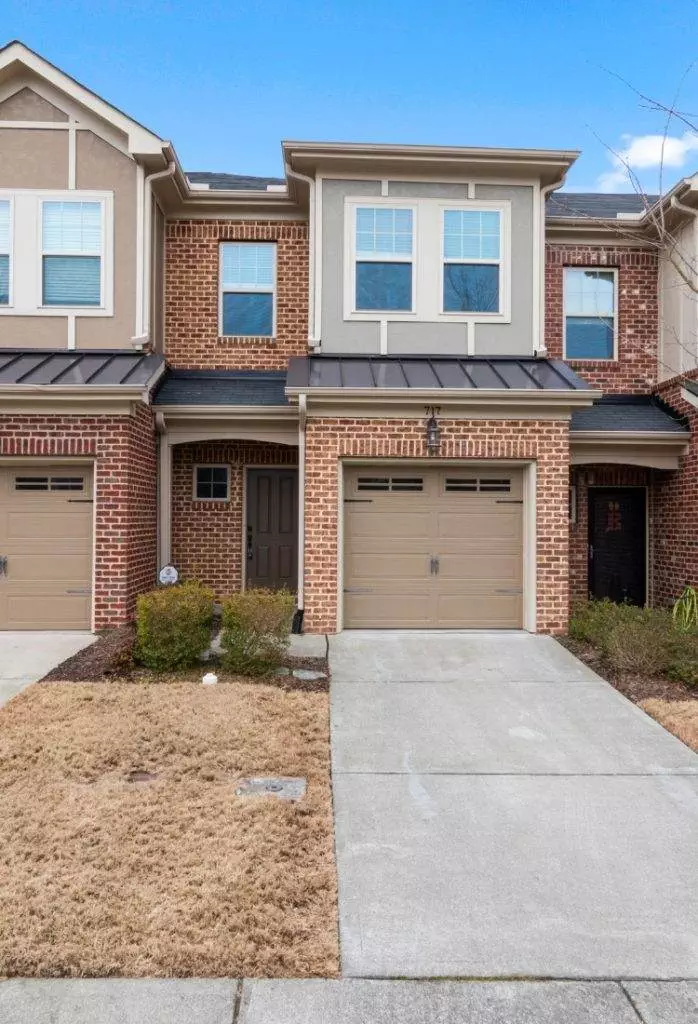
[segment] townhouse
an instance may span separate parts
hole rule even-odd
[[[165,564],[211,585],[219,595],[250,586],[289,587],[298,593],[297,627],[313,633],[353,628],[515,628],[554,633],[566,630],[571,600],[589,595],[665,605],[698,576],[693,508],[696,496],[697,314],[694,286],[698,185],[688,178],[664,197],[604,196],[559,192],[577,152],[295,142],[283,143],[284,179],[183,171],[172,145],[16,41],[0,51],[0,628],[107,628],[130,620],[138,593],[153,586]]]

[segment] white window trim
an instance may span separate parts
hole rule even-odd
[[[364,196],[344,198],[344,320],[364,322],[412,322],[511,323],[511,201],[467,199],[448,201],[437,198]],[[382,310],[360,311],[356,309],[356,208],[361,207],[376,207],[381,206],[413,210],[413,281],[412,294],[413,308],[411,312]],[[460,262],[491,264],[500,262],[500,309],[497,313],[477,312],[443,312],[443,223],[445,210],[472,210],[495,211],[500,213],[500,260],[464,260]],[[395,261],[408,262],[404,256],[396,256]]]
[[[278,268],[278,244],[274,241],[243,239],[225,239],[219,243],[219,273],[218,328],[219,337],[230,337],[247,339],[262,338],[267,341],[275,341],[277,334],[277,290]],[[225,334],[223,330],[223,293],[247,293],[253,292],[272,294],[273,314],[272,331],[271,335],[235,335]],[[222,255],[223,247],[228,244],[251,245],[271,245],[273,249],[273,285],[225,285],[223,279],[223,260]]]
[[[112,192],[85,190],[42,190],[24,189],[6,190],[0,189],[0,199],[10,199],[11,206],[10,303],[0,307],[0,316],[107,317],[113,316],[114,275],[114,198]],[[99,306],[46,306],[42,305],[43,291],[43,254],[42,205],[44,201],[83,202],[99,202],[102,208],[101,293]]]
[[[66,310],[77,315],[77,310],[96,311],[104,309],[104,299],[106,288],[105,264],[106,206],[104,199],[91,199],[87,200],[83,197],[75,198],[76,192],[70,191],[68,200],[58,200],[62,202],[100,202],[100,232],[101,244],[99,256],[100,260],[100,302],[95,305],[59,305],[55,304],[43,305],[43,256],[54,256],[77,257],[88,256],[93,257],[98,254],[75,251],[63,251],[59,253],[44,249],[43,236],[43,202],[55,200],[42,197],[39,204],[40,213],[38,218],[39,232],[39,258],[38,262],[39,288],[42,309],[56,309],[65,314]]]
[[[562,320],[563,358],[576,363],[581,362],[598,362],[609,363],[618,361],[618,347],[619,293],[618,268],[601,265],[565,265],[563,269],[562,294]],[[614,291],[613,295],[614,309],[613,317],[614,323],[613,328],[613,355],[608,357],[589,357],[567,356],[566,322],[567,318],[566,304],[567,288],[567,270],[591,271],[609,273],[613,273]]]
[[[0,304],[0,312],[12,310],[13,304],[14,253],[14,196],[11,194],[7,195],[0,192],[0,199],[9,201],[8,249],[7,253],[2,252],[0,255],[9,255],[8,286],[8,300],[7,304]]]
[[[213,503],[230,502],[231,498],[231,468],[229,464],[197,464],[193,466],[192,481],[192,500],[198,502]],[[214,497],[199,497],[197,494],[198,472],[201,469],[225,469],[226,473],[226,495],[224,498]]]

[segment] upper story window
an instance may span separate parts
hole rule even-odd
[[[564,269],[564,317],[565,357],[569,359],[614,359],[616,355],[617,315],[617,293],[616,270],[569,267]]]
[[[374,310],[411,311],[413,288],[413,212],[410,208],[388,207],[357,207],[356,212],[356,310]]]
[[[11,211],[9,199],[0,200],[0,305],[8,305],[10,293],[10,221]]]
[[[275,243],[223,242],[220,251],[220,330],[222,335],[268,337],[274,337],[275,331],[276,247]]]
[[[113,312],[113,194],[88,191],[56,191],[16,190],[12,192],[0,192],[0,314],[30,316],[111,316]]]
[[[101,306],[102,252],[102,207],[99,202],[51,201],[42,202],[42,305],[47,306],[77,307],[75,306]]]
[[[461,320],[507,322],[510,316],[509,271],[510,233],[509,202],[465,200],[456,204],[433,198],[397,201],[382,197],[369,200],[347,199],[345,233],[345,318],[360,320],[411,320],[419,322]]]
[[[466,210],[446,209],[443,214],[443,313],[500,313],[501,230],[501,213],[495,210]]]

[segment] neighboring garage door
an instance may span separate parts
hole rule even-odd
[[[0,464],[0,629],[54,629],[91,628],[92,547],[93,496],[91,467],[79,465]]]
[[[397,466],[347,467],[345,482],[344,525],[344,628],[522,628],[523,611],[523,471],[506,468]]]

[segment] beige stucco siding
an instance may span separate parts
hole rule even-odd
[[[65,189],[68,184],[68,132],[63,130],[24,129],[2,128],[0,132],[0,187],[8,189],[16,188],[31,189]]]
[[[0,321],[0,348],[34,348],[61,349],[67,347],[67,322],[65,317],[21,316],[1,316]]]
[[[0,120],[21,121],[64,122],[68,120],[67,114],[26,86],[0,103]]]
[[[77,138],[77,188],[114,191],[114,317],[84,317],[76,319],[76,344],[78,348],[103,348],[130,347],[135,328],[136,276],[136,198],[137,178],[135,162],[89,131],[79,131]]]

